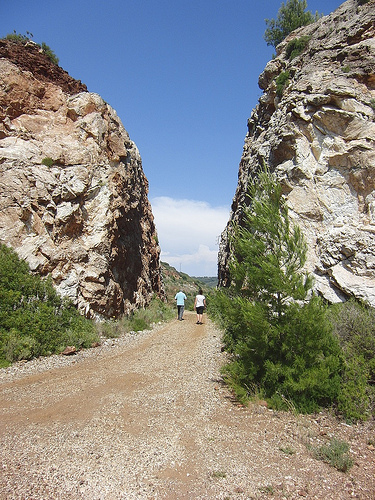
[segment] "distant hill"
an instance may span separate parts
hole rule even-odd
[[[193,275],[192,279],[197,280],[205,284],[207,287],[214,288],[217,286],[218,282],[218,277],[216,276],[210,277],[206,276],[202,277],[194,277]]]
[[[207,295],[212,287],[217,285],[217,277],[191,277],[185,273],[179,272],[172,266],[165,262],[161,262],[161,267],[164,287],[168,303],[173,304],[176,293],[181,289],[182,289],[188,298],[186,302],[186,309],[193,309],[194,299],[200,288],[202,288],[204,294]]]

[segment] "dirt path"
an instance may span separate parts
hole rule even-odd
[[[232,499],[253,498],[368,499],[375,498],[375,468],[374,451],[375,433],[373,425],[350,427],[336,422],[327,416],[301,417],[271,411],[258,404],[245,409],[233,403],[227,390],[220,382],[219,369],[224,357],[220,350],[220,333],[209,321],[204,325],[195,325],[195,314],[187,312],[182,323],[174,320],[151,331],[132,336],[67,360],[55,357],[58,366],[51,361],[30,362],[13,370],[0,370],[0,499],[112,499]],[[322,444],[332,436],[349,442],[356,464],[345,474],[312,457],[306,446]]]

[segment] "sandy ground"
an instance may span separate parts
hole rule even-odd
[[[175,320],[136,335],[128,335],[72,357],[57,356],[41,359],[0,370],[0,499],[42,499],[248,499],[253,498],[298,499],[375,499],[375,432],[373,423],[349,426],[325,414],[302,416],[272,411],[259,404],[252,404],[247,408],[237,405],[220,379],[220,368],[226,355],[221,352],[220,331],[205,317],[205,325],[196,325],[195,313],[186,312],[184,322]],[[332,437],[349,442],[355,464],[346,474],[314,458],[308,446],[318,446],[328,442]]]

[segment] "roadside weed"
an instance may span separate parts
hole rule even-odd
[[[312,450],[315,459],[321,460],[327,463],[331,466],[342,472],[346,472],[353,466],[354,462],[352,458],[349,453],[349,444],[343,441],[337,440],[336,438],[332,438],[330,442],[326,445],[321,446]]]

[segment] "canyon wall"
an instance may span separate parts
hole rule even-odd
[[[277,48],[276,57],[268,63],[259,78],[259,86],[264,92],[250,117],[238,175],[238,184],[232,205],[230,220],[221,237],[219,253],[219,285],[226,286],[229,282],[228,263],[231,255],[229,238],[234,222],[241,222],[242,207],[247,203],[245,198],[249,180],[255,177],[263,161],[276,174],[283,188],[293,221],[301,227],[308,244],[308,257],[306,267],[315,277],[315,290],[332,302],[339,302],[353,296],[365,300],[375,307],[375,1],[371,0],[366,3],[355,0],[348,0],[334,12],[313,24],[294,31]],[[293,57],[291,50],[295,41],[302,39],[307,43],[302,53]]]
[[[62,68],[51,63],[33,42],[25,45],[6,40],[0,40],[0,241],[14,248],[20,257],[27,261],[32,271],[43,276],[50,275],[60,296],[69,297],[87,317],[115,317],[148,304],[154,294],[164,297],[159,258],[160,251],[148,194],[148,183],[143,171],[139,151],[128,135],[115,111],[97,94],[88,92],[86,86],[70,77]]]

